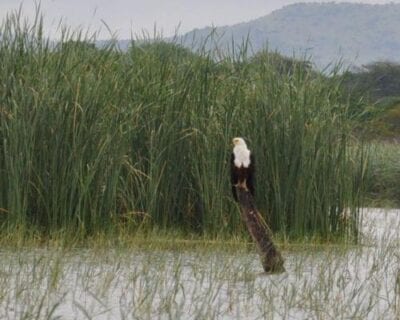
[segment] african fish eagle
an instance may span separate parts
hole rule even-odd
[[[232,191],[234,199],[238,201],[236,190],[235,188],[239,186],[249,191],[254,197],[254,173],[255,167],[254,156],[248,148],[243,138],[237,137],[232,140],[234,146],[233,151],[231,157],[231,175]]]

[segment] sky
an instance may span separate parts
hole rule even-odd
[[[129,39],[145,31],[151,36],[156,28],[158,34],[167,37],[173,35],[177,32],[182,33],[207,26],[215,26],[230,25],[251,20],[265,15],[286,5],[301,2],[315,2],[315,0],[304,0],[300,1],[292,0],[41,0],[40,5],[43,16],[46,34],[54,39],[59,38],[60,24],[69,27],[73,30],[84,30],[91,34],[96,33],[98,39],[107,39],[114,36],[120,39]],[[11,12],[17,10],[22,5],[23,16],[31,18],[35,16],[35,11],[38,1],[30,0],[0,0],[0,18],[1,22]],[[372,0],[348,0],[344,2],[359,2],[373,4],[380,4],[400,1]],[[333,0],[322,0],[321,2],[330,2]]]

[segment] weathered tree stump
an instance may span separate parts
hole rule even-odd
[[[274,244],[272,238],[272,232],[261,216],[256,207],[254,199],[249,191],[239,185],[236,189],[238,200],[241,210],[241,215],[253,240],[255,241],[258,250],[261,257],[261,261],[264,271],[268,273],[277,273],[284,272],[284,261],[280,253]]]

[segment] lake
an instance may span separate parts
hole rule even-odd
[[[361,246],[324,246],[316,248],[303,246],[282,252],[285,259],[286,273],[264,276],[258,256],[255,252],[243,250],[234,251],[214,250],[141,250],[137,249],[103,250],[78,249],[65,251],[52,249],[1,250],[0,255],[0,319],[234,319],[400,319],[400,210],[368,209],[362,211]]]

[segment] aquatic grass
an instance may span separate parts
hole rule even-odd
[[[395,319],[399,317],[398,293],[399,257],[398,252],[399,236],[397,231],[399,227],[398,210],[389,211],[368,209],[363,211],[361,230],[363,242],[355,247],[340,246],[315,248],[285,252],[287,273],[267,276],[263,273],[256,254],[242,248],[231,252],[223,248],[210,250],[147,250],[115,247],[101,251],[90,249],[57,249],[1,250],[0,255],[0,318],[53,318],[69,316],[80,318],[116,319],[139,318],[172,318],[177,319],[212,318],[257,318],[280,319],[285,318],[308,319],[344,318],[361,319]]]
[[[10,15],[1,28],[0,55],[3,62],[0,68],[0,175],[0,220],[5,233],[34,231],[45,234],[72,234],[77,238],[86,238],[104,231],[110,233],[161,230],[175,230],[183,234],[195,233],[212,237],[224,235],[243,235],[245,231],[237,207],[230,194],[229,173],[230,142],[233,136],[245,136],[257,158],[257,204],[272,228],[288,237],[316,236],[327,239],[344,233],[350,225],[351,233],[356,233],[357,213],[363,179],[363,151],[349,153],[349,129],[346,119],[348,107],[340,96],[340,84],[336,78],[315,73],[301,63],[292,63],[291,68],[281,68],[268,53],[256,59],[248,58],[246,43],[216,59],[213,54],[204,50],[193,52],[175,43],[145,40],[133,41],[127,52],[120,52],[111,42],[107,47],[97,48],[90,37],[65,31],[60,42],[52,43],[43,39],[41,19],[37,19],[33,25],[24,24],[19,16]],[[340,218],[346,208],[352,216],[345,225]]]

